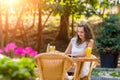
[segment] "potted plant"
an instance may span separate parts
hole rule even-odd
[[[101,67],[111,68],[115,68],[117,67],[117,63],[120,49],[120,27],[118,21],[119,23],[119,17],[116,15],[110,15],[109,17],[105,18],[103,22],[104,24],[99,36],[96,37],[96,46],[98,50],[99,54],[100,52],[100,57]]]

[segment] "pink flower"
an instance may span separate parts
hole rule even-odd
[[[22,56],[31,57],[36,56],[38,54],[37,51],[36,51],[30,47],[23,48],[21,47],[17,47],[15,43],[10,43],[6,45],[4,49],[5,54],[6,53],[10,53],[6,55],[12,57],[15,55],[18,55]],[[3,53],[3,51],[4,50],[0,49],[0,53]]]
[[[0,54],[4,52],[2,51],[4,50],[0,49]]]
[[[18,48],[15,50],[15,54],[23,56],[27,55],[24,53],[24,48]]]
[[[25,50],[24,54],[25,53],[29,56],[31,57],[37,55],[37,51],[34,51],[31,47],[26,47]]]
[[[30,47],[26,47],[25,49],[25,53],[29,54],[30,53],[34,50]]]
[[[5,52],[7,53],[11,51],[15,51],[13,50],[18,47],[16,45],[15,43],[9,43],[9,45],[8,43],[4,49]]]
[[[32,51],[29,55],[30,57],[35,56],[38,54],[37,51]]]

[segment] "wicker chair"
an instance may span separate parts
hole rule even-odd
[[[92,80],[90,79],[91,77],[91,73],[93,69],[94,68],[95,68],[98,62],[97,61],[93,61],[91,62],[90,63],[90,69],[87,76],[86,76],[82,78],[79,79],[82,80]],[[73,69],[71,69],[67,72],[73,75],[72,79],[73,77],[74,79],[75,73],[74,75],[75,71],[73,67]],[[83,68],[84,62],[81,62],[80,69],[79,73],[80,72],[81,72]],[[91,58],[96,58],[96,56],[95,55],[91,55]],[[75,62],[74,67],[76,67],[77,64]]]
[[[88,75],[80,79],[81,80],[91,80],[91,74],[92,70],[96,67],[98,62],[97,61],[94,61],[90,62],[90,69]],[[96,58],[96,56],[95,55],[91,55],[91,58]]]
[[[72,67],[74,63],[72,59],[72,58],[69,57],[64,54],[60,53],[54,54],[47,53],[43,53],[38,55],[35,57],[35,63],[37,66],[39,70],[39,72],[40,80],[64,80],[64,78],[66,74],[67,71]]]

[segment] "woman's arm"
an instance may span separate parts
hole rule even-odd
[[[84,52],[78,53],[77,52],[71,55],[72,56],[84,57],[86,54],[85,50]]]
[[[65,49],[65,54],[71,54],[72,44],[70,41],[69,46],[68,44],[66,51]]]

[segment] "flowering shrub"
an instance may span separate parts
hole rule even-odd
[[[27,57],[23,57],[18,60],[18,61],[10,59],[11,58],[1,58],[0,61],[0,80],[35,80],[35,79],[37,76],[35,70],[34,72],[35,68],[35,65],[33,61],[33,59]]]
[[[22,57],[25,56],[32,57],[38,54],[39,53],[30,47],[24,47],[26,48],[19,47],[14,43],[10,43],[6,45],[4,49],[0,49],[0,53],[2,54],[2,53],[10,57],[18,56]]]

